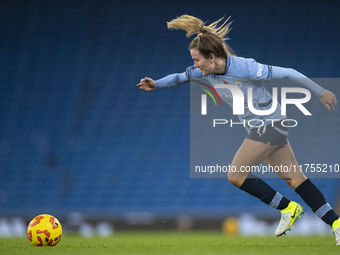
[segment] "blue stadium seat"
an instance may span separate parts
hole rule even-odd
[[[160,217],[166,215],[174,216],[185,213],[203,217],[230,215],[243,211],[252,211],[260,214],[267,207],[259,201],[238,190],[225,180],[207,179],[190,179],[189,170],[190,143],[189,102],[189,86],[149,93],[140,92],[135,86],[141,77],[148,76],[155,78],[162,77],[169,73],[182,72],[192,63],[187,47],[189,40],[185,39],[184,32],[171,32],[166,30],[165,22],[183,12],[185,6],[168,4],[166,9],[157,2],[144,4],[140,1],[129,7],[112,1],[83,1],[83,5],[67,1],[52,3],[41,1],[28,1],[16,6],[9,1],[0,4],[0,175],[0,215],[13,214],[19,215],[53,209],[63,215],[75,211],[87,212],[89,216],[106,215],[119,218],[132,211],[148,211]],[[191,12],[205,19],[219,18],[216,13],[231,15],[235,21],[230,43],[239,56],[252,57],[264,63],[292,67],[311,77],[334,77],[338,76],[339,42],[338,38],[339,22],[328,23],[335,11],[324,5],[318,7],[317,20],[314,13],[315,5],[303,6],[304,12],[282,9],[279,3],[244,10],[236,3],[228,3],[228,14],[213,8],[208,10],[195,6],[190,6]],[[324,116],[324,110],[315,99],[310,106],[316,118],[306,119],[303,129],[291,130],[290,139],[299,162],[334,162],[339,152],[332,147],[319,149],[317,145],[318,134],[327,128],[327,133],[321,136],[332,144],[338,136],[339,118]],[[330,202],[335,205],[338,195],[339,179],[318,179],[314,180]],[[290,198],[301,201],[297,196],[282,180],[272,179],[267,181]],[[290,12],[291,18],[284,18],[285,27],[278,28],[279,18]],[[240,143],[242,137],[230,137],[231,142]],[[255,22],[259,24],[256,30],[248,24]],[[340,88],[331,88],[335,93],[340,94]],[[331,27],[333,34],[325,29]],[[304,27],[307,22],[311,28]]]

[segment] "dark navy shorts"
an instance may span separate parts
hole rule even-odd
[[[251,140],[258,141],[266,144],[269,142],[271,146],[278,145],[283,145],[287,144],[288,128],[281,125],[281,121],[277,122],[271,123],[270,124],[260,127],[251,129],[249,134],[247,138]]]

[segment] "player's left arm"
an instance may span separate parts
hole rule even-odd
[[[334,111],[337,106],[337,100],[335,94],[330,91],[325,89],[302,74],[294,69],[290,68],[285,68],[274,66],[272,66],[272,77],[270,78],[277,79],[288,78],[292,79],[298,84],[308,89],[318,96],[322,104],[329,110],[333,109]]]

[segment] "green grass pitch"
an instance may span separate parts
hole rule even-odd
[[[169,232],[154,232],[118,232],[114,235],[106,238],[96,237],[87,238],[78,236],[68,235],[63,236],[59,244],[54,247],[33,247],[26,238],[16,238],[0,239],[0,254],[9,255],[13,254],[24,255],[54,254],[73,255],[82,255],[93,254],[97,255],[108,254],[112,255],[121,254],[134,254],[138,255],[149,254],[173,254],[178,255],[183,254],[190,255],[209,254],[213,255],[218,254],[236,254],[240,255],[245,254],[276,254],[300,254],[298,255],[306,254],[310,255],[317,254],[340,254],[340,247],[335,245],[335,241],[333,236],[308,236],[304,237],[296,236],[290,236],[276,237],[272,236],[262,237],[228,237],[219,232],[191,232],[187,233]]]

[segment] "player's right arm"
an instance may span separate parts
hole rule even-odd
[[[139,84],[137,84],[137,88],[138,87],[144,91],[152,91],[156,89],[159,89],[175,87],[189,82],[191,77],[192,78],[198,78],[203,76],[203,75],[199,69],[192,66],[186,69],[186,72],[180,73],[171,74],[155,81],[153,79],[146,77],[141,79]]]
[[[138,86],[141,90],[146,91],[152,91],[154,90],[156,86],[156,82],[152,79],[147,77],[140,79],[140,83],[137,84],[137,88]]]

